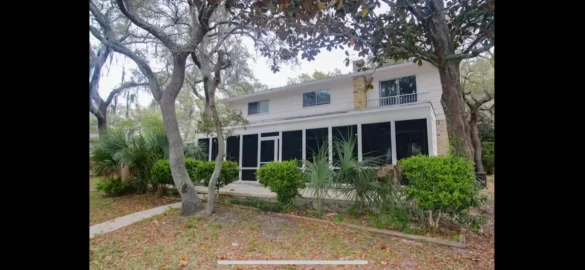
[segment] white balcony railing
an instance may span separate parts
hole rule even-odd
[[[376,107],[381,107],[398,105],[416,103],[420,101],[420,96],[425,93],[413,93],[400,95],[395,96],[383,97],[376,99],[371,99],[367,100],[367,108]]]

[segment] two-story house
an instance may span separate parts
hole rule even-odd
[[[333,139],[355,135],[357,145],[355,154],[360,161],[365,157],[377,157],[389,164],[396,164],[398,160],[417,154],[437,155],[446,154],[449,149],[445,117],[440,101],[442,92],[438,70],[428,62],[420,66],[409,62],[381,67],[373,71],[357,72],[268,90],[224,99],[220,101],[233,109],[239,109],[250,123],[246,128],[235,127],[233,136],[226,139],[226,159],[237,161],[241,168],[240,178],[242,182],[256,181],[255,172],[261,166],[269,162],[294,159],[301,160],[311,159],[320,146],[325,143],[330,146]],[[217,140],[198,133],[198,142],[209,146],[209,160],[215,159],[217,152]],[[365,92],[363,75],[373,76],[373,88]],[[336,158],[329,146],[329,160]]]

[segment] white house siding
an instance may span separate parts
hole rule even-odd
[[[228,107],[241,110],[244,115],[251,123],[273,119],[280,119],[289,117],[302,116],[345,110],[353,110],[353,93],[352,78],[348,77],[331,82],[326,82],[304,87],[269,94],[261,96],[251,97],[247,99],[229,102]],[[322,90],[331,89],[331,95],[330,104],[319,105],[308,107],[303,107],[303,93]],[[269,100],[269,112],[267,113],[252,115],[248,115],[248,103],[263,100]]]

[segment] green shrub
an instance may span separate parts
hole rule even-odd
[[[404,189],[408,195],[416,200],[418,206],[423,210],[428,211],[429,215],[428,220],[430,225],[438,228],[439,220],[442,214],[446,214],[452,216],[456,216],[468,211],[470,207],[479,206],[479,190],[475,180],[474,167],[472,162],[461,157],[453,156],[428,156],[418,155],[399,161],[404,176],[409,179],[409,185]],[[433,219],[433,213],[436,213],[437,218]]]
[[[300,196],[299,189],[304,188],[306,179],[301,171],[297,166],[296,160],[290,160],[292,161],[274,162],[266,164],[258,169],[256,175],[259,182],[265,186],[269,187],[271,191],[276,193],[278,201],[285,205],[290,205],[296,196]]]
[[[131,182],[122,182],[121,177],[116,178],[109,178],[105,180],[101,180],[96,183],[96,189],[101,192],[105,193],[106,195],[113,196],[118,196],[132,193],[134,191]]]
[[[246,198],[242,200],[240,199],[236,199],[228,201],[232,204],[247,206],[253,207],[257,208],[266,212],[284,212],[288,209],[285,206],[279,203],[272,202],[256,198],[250,197],[246,197]]]
[[[222,187],[227,185],[237,180],[239,176],[239,170],[238,163],[233,161],[222,161],[222,168],[220,174],[215,186],[217,191]],[[198,174],[201,179],[203,179],[203,184],[208,187],[209,181],[213,172],[215,168],[215,161],[209,161],[207,162],[201,162],[201,166]]]
[[[495,163],[494,146],[495,142],[483,142],[482,145],[482,161],[484,168],[485,172],[489,175],[493,175],[495,172]]]
[[[153,166],[150,172],[150,176],[153,184],[157,184],[174,185],[170,168],[170,162],[167,158],[162,160],[158,160]],[[185,166],[187,170],[188,174],[191,179],[195,181],[197,174],[198,164],[202,162],[195,160],[187,158],[185,160]]]

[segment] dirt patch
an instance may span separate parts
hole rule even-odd
[[[235,208],[219,208],[210,220],[217,224],[231,227],[244,222],[252,229],[260,231],[265,239],[279,241],[278,237],[281,231],[294,228],[295,224],[293,221],[287,218],[283,218],[259,213],[252,215],[247,215]]]

